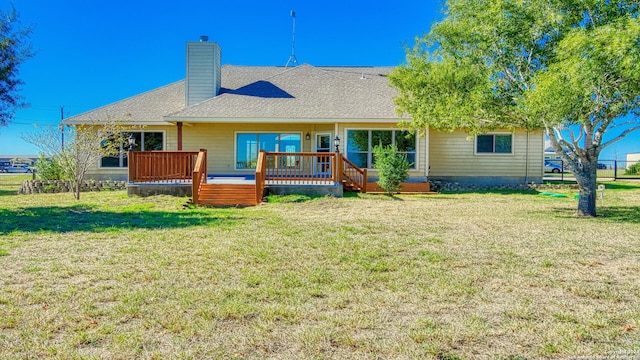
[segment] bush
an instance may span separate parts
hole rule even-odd
[[[59,162],[54,158],[48,158],[41,154],[35,165],[38,177],[43,180],[64,180],[64,173],[62,168]]]
[[[627,168],[625,172],[625,175],[640,175],[640,163],[635,163]]]
[[[380,144],[373,147],[374,162],[373,167],[378,170],[379,179],[377,183],[383,190],[389,194],[400,190],[400,184],[408,179],[409,175],[409,168],[411,167],[411,163],[407,160],[406,154],[399,154],[396,145],[383,146]]]

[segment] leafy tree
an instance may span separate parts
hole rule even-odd
[[[0,126],[6,126],[10,123],[14,116],[16,109],[26,106],[18,92],[24,82],[17,77],[20,64],[35,55],[28,41],[32,31],[31,27],[20,27],[19,18],[19,13],[13,8],[7,12],[0,10]]]
[[[639,128],[640,88],[640,37],[638,13],[640,6],[636,1],[571,0],[525,1],[503,0],[484,1],[472,0],[448,0],[445,20],[434,25],[429,34],[418,39],[414,48],[408,51],[406,64],[390,74],[391,84],[401,92],[396,101],[399,112],[411,114],[412,120],[402,125],[418,130],[430,128],[446,131],[462,128],[473,134],[478,134],[498,128],[535,130],[543,129],[555,151],[562,156],[580,185],[580,199],[576,215],[595,216],[597,159],[601,150]],[[605,142],[605,134],[612,138]]]
[[[406,154],[398,154],[398,148],[394,145],[383,146],[382,144],[378,144],[373,148],[374,162],[373,167],[378,170],[378,175],[379,179],[377,184],[389,194],[399,191],[401,183],[407,180],[409,176],[409,171],[411,164],[407,159]]]
[[[127,128],[122,125],[122,121],[108,118],[104,120],[96,120],[69,128],[65,134],[65,145],[63,149],[57,127],[44,127],[35,132],[21,136],[24,140],[37,146],[44,155],[51,157],[62,171],[62,178],[69,181],[75,198],[80,200],[80,191],[88,171],[91,167],[96,166],[102,157],[117,154],[126,140],[121,135]]]

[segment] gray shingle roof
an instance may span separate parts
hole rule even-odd
[[[119,120],[128,123],[143,123],[149,125],[155,124],[159,125],[166,124],[163,116],[170,113],[178,111],[184,108],[185,89],[183,80],[116,102],[66,119],[63,121],[68,124],[94,123],[102,120],[109,119]]]
[[[220,95],[189,107],[184,108],[184,80],[67,119],[68,124],[94,120],[107,114],[112,118],[126,116],[134,121],[148,124],[166,121],[231,121],[240,119],[255,119],[260,121],[279,120],[291,121],[307,119],[326,119],[339,121],[360,120],[399,120],[392,99],[398,94],[390,87],[386,75],[394,68],[390,67],[316,67],[309,65],[285,68],[280,67],[238,66],[224,65],[221,72],[222,85]]]

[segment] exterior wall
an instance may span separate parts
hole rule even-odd
[[[427,136],[418,136],[416,159],[418,168],[410,171],[411,181],[437,180],[464,183],[489,184],[505,184],[541,182],[543,174],[544,140],[541,132],[533,132],[529,134],[529,144],[527,152],[527,135],[525,131],[517,131],[513,134],[513,154],[475,154],[475,139],[462,131],[447,133],[430,130]],[[332,137],[339,136],[341,140],[341,151],[346,150],[347,129],[398,129],[395,123],[361,123],[327,124],[269,124],[253,123],[235,124],[183,124],[183,150],[187,151],[208,150],[208,174],[231,175],[244,175],[253,174],[253,169],[235,169],[235,141],[237,132],[286,132],[301,133],[302,151],[307,152],[315,151],[315,133],[331,133]],[[88,178],[99,180],[127,180],[127,168],[99,168],[97,163],[88,172]],[[147,126],[141,131],[165,131],[165,150],[177,150],[177,128],[174,124],[165,126]],[[369,169],[369,181],[375,181],[377,177],[376,169]],[[310,134],[310,140],[305,139],[306,133]]]
[[[116,180],[118,181],[127,180],[128,176],[128,168],[104,168],[100,167],[100,162],[99,160],[89,168],[87,172],[87,179],[100,180]],[[177,127],[174,125],[168,125],[166,126],[147,126],[140,128],[132,129],[132,131],[160,131],[164,132],[164,150],[177,150]]]
[[[639,162],[640,160],[640,153],[627,153],[626,156],[626,161],[630,163],[633,162]]]
[[[541,182],[543,174],[543,159],[544,141],[542,132],[529,132],[528,146],[527,150],[527,133],[521,129],[513,133],[513,154],[475,154],[475,137],[462,131],[456,131],[452,133],[446,133],[430,130],[429,141],[430,166],[429,179],[464,183],[491,184],[499,184]],[[510,133],[506,130],[491,133]]]
[[[331,129],[331,127],[323,126],[288,124],[196,124],[183,126],[183,150],[192,150],[207,149],[208,153],[208,161],[207,165],[209,174],[240,175],[252,174],[256,171],[253,169],[247,169],[235,170],[235,146],[236,132],[288,132],[301,134],[303,152],[315,151],[312,147],[314,143],[313,133]],[[308,132],[311,136],[310,141],[304,138]]]
[[[410,181],[424,181],[427,179],[428,157],[428,138],[424,136],[418,136],[416,152],[416,169],[409,171]],[[399,129],[396,123],[346,123],[342,124],[338,124],[338,135],[341,140],[341,151],[346,149],[347,130],[361,129],[364,130],[379,130],[390,129],[399,130]],[[377,170],[373,169],[369,169],[368,172],[369,181],[377,181]]]

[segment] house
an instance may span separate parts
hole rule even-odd
[[[375,180],[372,149],[377,144],[395,144],[413,165],[410,174],[410,182],[424,182],[431,179],[479,184],[518,184],[541,181],[543,172],[543,137],[541,132],[502,131],[471,137],[462,130],[451,133],[444,133],[427,129],[421,134],[413,134],[398,127],[398,122],[403,119],[396,111],[393,100],[397,93],[389,84],[387,77],[393,67],[338,67],[303,65],[294,67],[221,65],[221,48],[216,43],[203,40],[186,44],[186,79],[66,119],[65,123],[70,125],[88,123],[97,119],[114,118],[123,119],[129,125],[144,126],[138,130],[132,130],[135,140],[135,151],[166,151],[207,149],[208,154],[206,167],[209,178],[245,177],[249,179],[255,175],[259,151],[295,153],[334,153],[334,140],[339,139],[338,147],[341,154],[357,167],[368,170],[369,181]],[[103,159],[91,169],[89,176],[96,179],[127,179],[127,145],[123,144],[119,153]],[[289,167],[299,160],[287,156]]]

